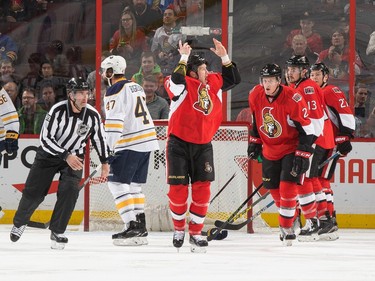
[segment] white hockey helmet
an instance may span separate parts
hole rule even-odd
[[[124,75],[127,64],[126,66],[126,61],[122,56],[112,55],[108,57],[101,63],[101,69],[102,73],[105,73],[107,70],[108,69],[112,68],[113,72],[113,74],[120,74]]]

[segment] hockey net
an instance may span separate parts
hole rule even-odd
[[[235,122],[227,122],[222,124],[212,140],[214,154],[215,180],[211,185],[211,199],[215,196],[223,186],[229,182],[226,188],[210,204],[205,222],[204,231],[214,226],[214,220],[225,220],[236,210],[252,191],[253,187],[249,180],[247,151],[249,131],[248,126]],[[147,182],[143,187],[146,201],[145,205],[146,223],[149,231],[173,231],[173,224],[169,210],[167,193],[169,188],[166,182],[166,166],[165,151],[167,135],[167,121],[155,121],[155,125],[159,142],[160,150],[151,153]],[[106,183],[90,185],[89,192],[89,204],[84,204],[90,208],[85,208],[86,215],[85,228],[90,231],[110,230],[119,231],[123,228],[123,223],[116,209],[113,197]],[[269,228],[259,216],[246,229],[250,232],[264,231]],[[90,153],[90,169],[93,170],[99,161],[96,153],[92,147]],[[246,219],[245,215],[236,222],[240,222]],[[257,211],[259,207],[255,206],[253,212]],[[254,200],[259,197],[255,196]]]

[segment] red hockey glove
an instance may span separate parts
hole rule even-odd
[[[292,176],[297,177],[301,175],[306,172],[309,168],[309,159],[312,155],[314,151],[314,150],[311,146],[302,144],[299,144],[296,151],[295,152],[295,156],[293,161],[293,165],[291,173]]]
[[[352,146],[350,141],[350,137],[348,136],[338,136],[335,138],[335,142],[337,146],[337,150],[342,156],[346,156],[352,150]]]
[[[250,142],[247,149],[248,157],[253,160],[257,160],[260,155],[262,151],[262,143],[260,138],[255,138],[257,137],[250,136],[249,142],[250,140]]]

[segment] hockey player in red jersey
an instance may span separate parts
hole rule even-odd
[[[352,149],[350,139],[353,138],[353,133],[355,129],[355,119],[351,109],[348,104],[344,93],[336,86],[328,84],[329,74],[329,70],[324,63],[319,63],[311,65],[310,69],[310,78],[320,86],[323,92],[324,101],[327,107],[329,119],[333,124],[333,130],[337,147],[334,149],[322,149],[322,157],[319,164],[323,162],[335,152],[339,152],[341,156],[346,156]],[[327,205],[327,211],[325,215],[326,219],[324,220],[320,220],[321,225],[318,232],[319,236],[319,240],[335,240],[338,238],[337,229],[338,231],[337,224],[335,220],[335,213],[333,203],[333,193],[329,183],[334,173],[338,157],[336,157],[319,171],[319,179],[326,197]]]
[[[311,156],[314,150],[311,146],[314,139],[314,126],[308,117],[309,113],[306,102],[303,96],[295,90],[281,84],[281,68],[275,64],[267,64],[260,72],[260,85],[255,86],[249,93],[249,105],[253,115],[253,124],[248,151],[249,158],[255,160],[263,153],[262,170],[262,176],[264,187],[269,189],[279,211],[280,238],[286,246],[290,246],[296,237],[293,226],[297,200],[297,187],[301,182],[303,175],[308,169]]]
[[[288,80],[296,90],[300,92],[305,98],[310,112],[309,116],[314,126],[316,139],[313,147],[327,148],[334,148],[332,126],[325,111],[323,95],[319,86],[308,77],[310,63],[305,56],[296,55],[287,60],[286,64],[287,68],[287,76]],[[323,156],[320,150],[314,151],[314,156],[311,161],[310,169],[306,173],[306,177],[302,185],[298,189],[298,199],[301,210],[306,220],[306,224],[301,230],[297,240],[301,241],[315,241],[319,239],[318,235],[319,225],[319,218],[324,216],[326,208],[326,201],[319,178],[318,167],[320,160]]]
[[[214,175],[213,153],[211,141],[222,120],[222,92],[230,89],[240,83],[240,75],[234,63],[229,59],[225,48],[218,40],[212,39],[215,47],[210,50],[222,59],[222,73],[212,73],[207,71],[207,60],[197,55],[191,55],[191,47],[186,43],[179,42],[179,51],[181,58],[178,65],[171,76],[166,77],[165,87],[171,100],[168,130],[168,137],[166,154],[167,158],[167,181],[170,186],[168,195],[170,204],[170,208],[175,230],[173,238],[173,244],[177,249],[183,245],[185,232],[186,213],[189,209],[190,219],[188,227],[190,238],[191,250],[204,252],[209,243],[200,235],[210,199],[210,182],[214,180]],[[188,187],[191,183],[192,201],[188,207]]]

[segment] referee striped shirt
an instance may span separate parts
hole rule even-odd
[[[49,154],[57,156],[65,160],[69,153],[76,155],[84,155],[86,145],[89,138],[90,138],[92,144],[98,153],[101,163],[106,162],[108,155],[104,127],[99,113],[95,108],[88,104],[82,109],[80,113],[74,113],[71,104],[67,99],[54,105],[46,116],[40,135],[40,140],[43,150],[49,153]]]

